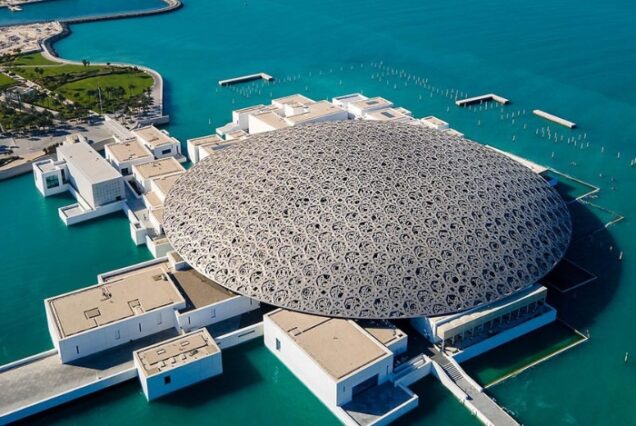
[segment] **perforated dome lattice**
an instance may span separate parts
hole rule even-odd
[[[198,271],[230,290],[272,305],[315,314],[355,318],[400,318],[451,313],[503,298],[543,277],[562,258],[571,237],[571,223],[568,210],[560,196],[539,176],[513,160],[476,143],[424,127],[402,124],[351,120],[295,127],[256,135],[197,164],[176,182],[165,201],[164,229],[174,249]]]

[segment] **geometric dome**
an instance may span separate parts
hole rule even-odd
[[[532,284],[547,274],[566,252],[571,236],[571,221],[567,207],[560,196],[540,176],[510,158],[474,142],[424,127],[397,123],[351,120],[292,127],[255,135],[197,164],[176,181],[165,201],[164,228],[172,247],[196,270],[226,288],[271,305],[318,315],[353,318],[404,318],[454,313],[505,297]]]

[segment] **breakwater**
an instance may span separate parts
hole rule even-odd
[[[165,4],[161,7],[119,12],[109,12],[92,15],[79,16],[66,18],[43,17],[27,21],[22,21],[18,20],[14,22],[8,21],[10,23],[2,25],[4,20],[0,19],[0,26],[6,27],[49,22],[56,20],[63,24],[77,24],[120,19],[129,18],[135,18],[155,15],[167,13],[181,8],[184,4],[179,0],[160,0]]]

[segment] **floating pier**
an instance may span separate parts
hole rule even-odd
[[[274,78],[270,75],[262,72],[260,73],[252,74],[224,80],[221,80],[217,83],[221,86],[226,86],[257,80],[262,79],[268,81],[272,81]]]
[[[473,104],[486,102],[489,101],[494,101],[503,105],[507,105],[511,102],[507,99],[497,95],[493,93],[483,95],[469,98],[454,101],[456,105],[460,107],[468,106]]]
[[[541,110],[535,109],[534,111],[533,109],[533,114],[546,119],[548,120],[569,128],[571,129],[575,127],[576,127],[576,123],[569,121],[554,115]]]

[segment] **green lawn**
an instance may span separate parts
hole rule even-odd
[[[102,99],[102,104],[106,103],[120,97],[114,93],[111,93],[109,88],[123,88],[125,99],[139,95],[153,86],[153,81],[152,76],[140,71],[123,74],[116,74],[87,78],[62,85],[55,91],[74,102],[83,104],[94,110],[99,111],[99,97],[96,92],[99,88]]]
[[[10,77],[4,74],[0,73],[0,90],[2,90],[16,83],[16,81]]]
[[[52,91],[59,94],[81,106],[99,112],[103,107],[103,112],[113,112],[123,109],[127,104],[133,109],[140,106],[140,94],[153,86],[153,78],[144,72],[131,67],[121,67],[101,65],[83,65],[59,64],[46,60],[40,53],[21,55],[13,63],[10,70],[26,79],[34,81]],[[39,105],[58,110],[64,110],[63,105],[48,106],[48,99],[43,99],[44,104]],[[98,92],[101,94],[101,109]]]
[[[11,63],[15,66],[20,66],[25,65],[29,66],[34,65],[56,65],[56,63],[47,59],[43,57],[41,53],[37,52],[36,53],[32,53],[19,56],[16,60]]]

